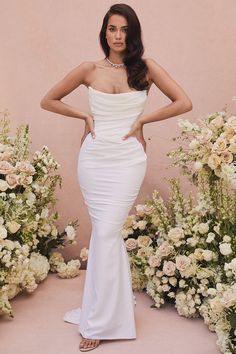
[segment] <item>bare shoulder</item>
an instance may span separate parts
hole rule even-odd
[[[157,61],[152,58],[145,58],[142,60],[144,60],[148,68],[148,71],[150,79],[154,78],[153,77],[153,74],[157,72],[161,73],[162,71],[163,73],[164,69]]]
[[[83,61],[85,62],[81,62],[77,67],[76,66],[74,70],[76,73],[76,71],[80,74],[84,74],[83,76],[85,77],[90,74],[92,73],[96,66],[95,62],[91,61]]]

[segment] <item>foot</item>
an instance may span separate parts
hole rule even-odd
[[[82,336],[83,339],[81,341],[79,345],[79,349],[82,351],[87,351],[95,349],[100,343],[100,340],[96,339],[91,339],[85,338]]]

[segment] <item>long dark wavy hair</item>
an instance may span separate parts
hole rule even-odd
[[[109,18],[113,15],[116,14],[120,15],[126,18],[128,24],[128,28],[126,34],[126,47],[124,55],[123,61],[126,66],[129,87],[138,90],[142,90],[147,89],[148,85],[148,81],[146,79],[146,75],[148,70],[147,66],[145,62],[142,58],[144,51],[144,47],[142,42],[141,33],[141,26],[138,18],[134,10],[127,4],[120,3],[118,4],[113,4],[105,15],[103,21],[99,36],[101,46],[107,58],[109,55],[110,48],[108,45],[106,38],[106,31]]]

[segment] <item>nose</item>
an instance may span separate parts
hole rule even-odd
[[[121,38],[121,31],[119,30],[117,30],[116,34],[116,38]]]

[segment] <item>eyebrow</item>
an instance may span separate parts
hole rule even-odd
[[[126,26],[121,26],[121,28],[128,27],[128,25],[124,25]],[[111,27],[117,27],[114,25],[108,25]]]

